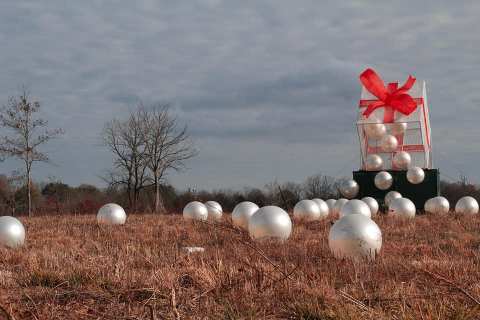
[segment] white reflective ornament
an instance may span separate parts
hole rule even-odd
[[[268,206],[258,209],[250,218],[248,228],[249,234],[251,238],[260,240],[265,239],[270,239],[287,240],[292,231],[292,223],[290,217],[287,212],[280,208],[275,206]]]
[[[396,153],[395,154],[393,158],[393,163],[396,168],[405,170],[408,169],[411,163],[411,157],[409,153],[404,151],[400,151]]]
[[[337,200],[335,199],[329,199],[325,201],[329,209],[329,214],[335,213],[334,212],[334,207]]]
[[[293,213],[294,217],[301,220],[312,221],[321,219],[320,218],[320,209],[316,203],[317,202],[315,202],[311,200],[301,200],[294,206]]]
[[[407,128],[407,123],[405,122],[395,122],[390,125],[390,131],[392,135],[400,135],[404,134]]]
[[[408,169],[407,174],[407,179],[410,183],[415,184],[419,184],[423,182],[425,177],[425,174],[423,169],[419,167],[412,167]]]
[[[365,197],[361,199],[364,202],[369,206],[371,213],[372,216],[374,216],[378,213],[379,207],[379,205],[376,199],[372,197]]]
[[[338,258],[348,258],[356,260],[360,260],[365,259],[370,260],[374,260],[379,253],[382,245],[382,234],[380,229],[374,221],[364,215],[358,214],[352,214],[344,217],[335,222],[335,224],[331,227],[328,238],[329,247],[334,256]]]
[[[332,214],[337,215],[339,214],[341,209],[349,200],[344,198],[337,199],[332,210]]]
[[[194,201],[189,203],[184,207],[183,212],[183,216],[185,220],[199,220],[203,221],[207,220],[208,216],[208,210],[206,206],[202,203],[198,201]]]
[[[461,198],[460,198],[456,204],[455,208],[455,212],[461,214],[478,214],[479,210],[479,205],[476,199],[470,196],[466,196]]]
[[[396,137],[392,135],[386,135],[381,139],[380,144],[380,148],[385,152],[393,152],[397,149],[398,145],[398,141]]]
[[[355,198],[359,191],[359,187],[358,183],[354,180],[347,180],[342,183],[339,189],[340,193],[347,199],[351,199]]]
[[[374,140],[378,140],[382,138],[386,133],[386,126],[382,123],[367,123],[369,124],[364,124],[365,133],[367,137]]]
[[[324,201],[321,199],[316,198],[311,200],[317,204],[318,208],[319,206],[320,214],[320,219],[326,218],[328,215],[330,210],[328,204]]]
[[[127,216],[124,210],[120,205],[113,203],[108,203],[100,208],[97,214],[97,221],[99,224],[116,225],[122,225],[126,223]]]
[[[371,154],[367,156],[366,161],[366,170],[371,171],[377,171],[382,169],[383,167],[383,160],[379,155],[375,154]]]
[[[384,202],[387,207],[389,206],[391,202],[395,199],[402,198],[402,196],[399,192],[395,191],[391,191],[387,193],[384,198]]]
[[[446,198],[439,196],[435,197],[427,200],[424,205],[424,210],[429,213],[434,214],[445,214],[449,212],[450,208],[449,202]]]
[[[219,221],[222,218],[223,210],[221,206],[218,202],[214,201],[208,201],[204,203],[207,208],[208,214],[208,218]]]
[[[25,241],[25,229],[22,223],[17,219],[13,217],[9,216],[0,216],[0,246],[11,248],[15,248],[19,247],[23,245]]]
[[[353,214],[361,214],[369,218],[371,218],[371,211],[368,205],[364,202],[360,200],[354,199],[350,200],[340,209],[339,216],[340,219],[345,216]]]
[[[389,213],[394,215],[394,216],[406,218],[414,218],[416,213],[416,208],[413,202],[410,200],[406,198],[397,198],[392,200],[389,206]]]
[[[374,183],[377,188],[381,190],[385,190],[389,189],[392,185],[393,181],[393,178],[390,173],[385,171],[380,171],[382,172],[377,173],[374,179]]]
[[[232,220],[234,225],[240,227],[244,229],[248,229],[248,225],[250,217],[256,212],[259,208],[255,203],[247,201],[245,201],[236,205],[232,213]]]

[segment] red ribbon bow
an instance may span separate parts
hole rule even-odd
[[[367,90],[379,99],[378,101],[364,100],[360,100],[360,106],[367,106],[367,108],[362,114],[368,118],[376,109],[383,107],[387,108],[385,113],[384,122],[388,123],[393,122],[393,114],[396,111],[408,116],[416,109],[417,104],[421,103],[418,99],[414,99],[406,92],[412,87],[416,80],[414,76],[410,76],[402,87],[398,88],[398,83],[389,83],[387,87],[382,80],[373,69],[367,68],[359,77],[361,82]]]

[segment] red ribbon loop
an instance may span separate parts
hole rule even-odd
[[[383,81],[373,69],[367,68],[359,77],[361,82],[366,89],[376,97],[378,98],[378,101],[372,101],[368,103],[367,108],[362,114],[368,118],[376,109],[383,107],[390,107],[393,112],[396,111],[408,116],[417,108],[417,102],[406,92],[415,84],[416,78],[410,75],[404,85],[398,88],[398,83],[391,83],[386,86]],[[384,122],[393,122],[393,119],[387,119],[389,120]]]

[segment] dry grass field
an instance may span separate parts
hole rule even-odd
[[[27,227],[27,245],[19,250],[0,249],[0,304],[5,311],[2,319],[113,319],[480,319],[480,217],[452,216],[420,216],[411,221],[402,221],[383,216],[375,219],[384,233],[381,257],[372,263],[355,263],[333,259],[328,248],[327,237],[331,221],[295,225],[292,237],[284,244],[270,242],[258,243],[250,241],[247,235],[230,228],[228,219],[223,225],[185,224],[181,216],[131,215],[124,227],[98,227],[93,216],[47,216],[21,219]],[[205,253],[186,254],[182,251],[182,246],[204,246]]]

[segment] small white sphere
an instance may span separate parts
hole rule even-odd
[[[470,196],[466,196],[461,198],[460,198],[456,204],[455,208],[455,212],[461,214],[478,214],[479,210],[479,205],[476,199]]]
[[[275,206],[268,206],[258,209],[250,218],[248,228],[249,233],[252,238],[260,240],[265,239],[270,239],[287,240],[292,231],[292,223],[290,217],[287,212],[280,208]]]
[[[354,180],[347,180],[342,183],[339,189],[340,193],[347,199],[351,199],[355,198],[359,191],[359,187],[358,183]]]
[[[204,203],[207,208],[208,214],[208,218],[219,221],[222,218],[223,210],[221,206],[218,202],[214,201],[208,201]]]
[[[320,210],[318,206],[315,201],[309,200],[300,200],[294,207],[293,214],[295,218],[302,220],[310,221],[319,220],[321,215]]]
[[[364,215],[358,214],[354,214],[345,216],[334,223],[330,230],[328,239],[329,247],[334,256],[338,258],[363,259],[374,260],[379,253],[382,245],[382,234],[380,229],[374,221]]]
[[[335,203],[333,208],[331,212],[335,215],[339,215],[340,211],[342,208],[349,200],[344,198],[339,198]]]
[[[378,213],[379,207],[379,205],[376,199],[372,197],[365,197],[361,199],[364,202],[369,206],[371,213],[372,216],[374,216]]]
[[[424,210],[429,213],[434,214],[445,214],[449,212],[450,208],[449,202],[446,198],[439,196],[435,197],[427,200],[424,205]]]
[[[368,205],[364,202],[360,200],[355,199],[351,200],[350,200],[340,209],[339,216],[340,219],[345,216],[347,215],[356,214],[361,214],[369,218],[371,218],[371,211]]]
[[[316,198],[311,200],[317,204],[318,208],[319,206],[320,214],[320,219],[326,218],[328,215],[330,210],[328,204],[324,201],[322,199]]]
[[[392,135],[386,135],[381,139],[380,144],[381,149],[385,152],[393,152],[397,149],[398,145],[398,141],[396,137]]]
[[[23,245],[25,241],[25,229],[22,223],[17,219],[13,217],[9,216],[0,216],[0,245],[10,248],[15,248],[19,247]]]
[[[337,200],[335,199],[329,199],[325,201],[329,209],[329,214],[330,214],[334,212],[334,207]]]
[[[393,158],[393,163],[396,168],[405,170],[408,169],[411,163],[411,157],[409,153],[404,151],[400,151],[396,153],[395,154]]]
[[[408,169],[407,174],[407,179],[410,183],[415,184],[419,184],[423,182],[425,177],[425,174],[423,169],[419,167],[412,167]]]
[[[392,135],[400,135],[404,134],[407,128],[407,123],[405,122],[395,122],[390,125],[390,131]]]
[[[184,207],[183,212],[183,216],[185,220],[199,220],[203,221],[207,220],[208,216],[208,210],[206,206],[202,203],[198,201],[194,201],[189,203]]]
[[[100,208],[97,214],[97,221],[99,224],[116,225],[122,225],[126,223],[127,216],[124,210],[120,205],[113,203],[108,203]]]
[[[374,179],[374,183],[377,188],[381,190],[386,190],[390,188],[392,186],[393,182],[393,178],[391,174],[389,172],[385,171],[380,171],[382,172],[377,173]]]
[[[387,193],[384,198],[384,202],[387,207],[389,206],[391,202],[395,199],[402,198],[402,196],[399,192],[395,191],[391,191]]]
[[[366,161],[366,170],[371,171],[377,171],[382,169],[383,167],[383,160],[379,155],[375,154],[371,154],[367,156]]]
[[[236,205],[232,213],[232,220],[234,225],[244,229],[248,229],[248,225],[250,217],[256,212],[259,208],[255,203],[247,201],[245,201]]]
[[[395,216],[407,218],[414,218],[416,213],[416,208],[413,202],[410,200],[406,198],[397,198],[392,200],[389,206],[389,213],[394,215]]]
[[[371,123],[367,124],[364,124],[365,133],[367,137],[371,139],[378,140],[382,138],[386,133],[386,126],[382,123]]]

